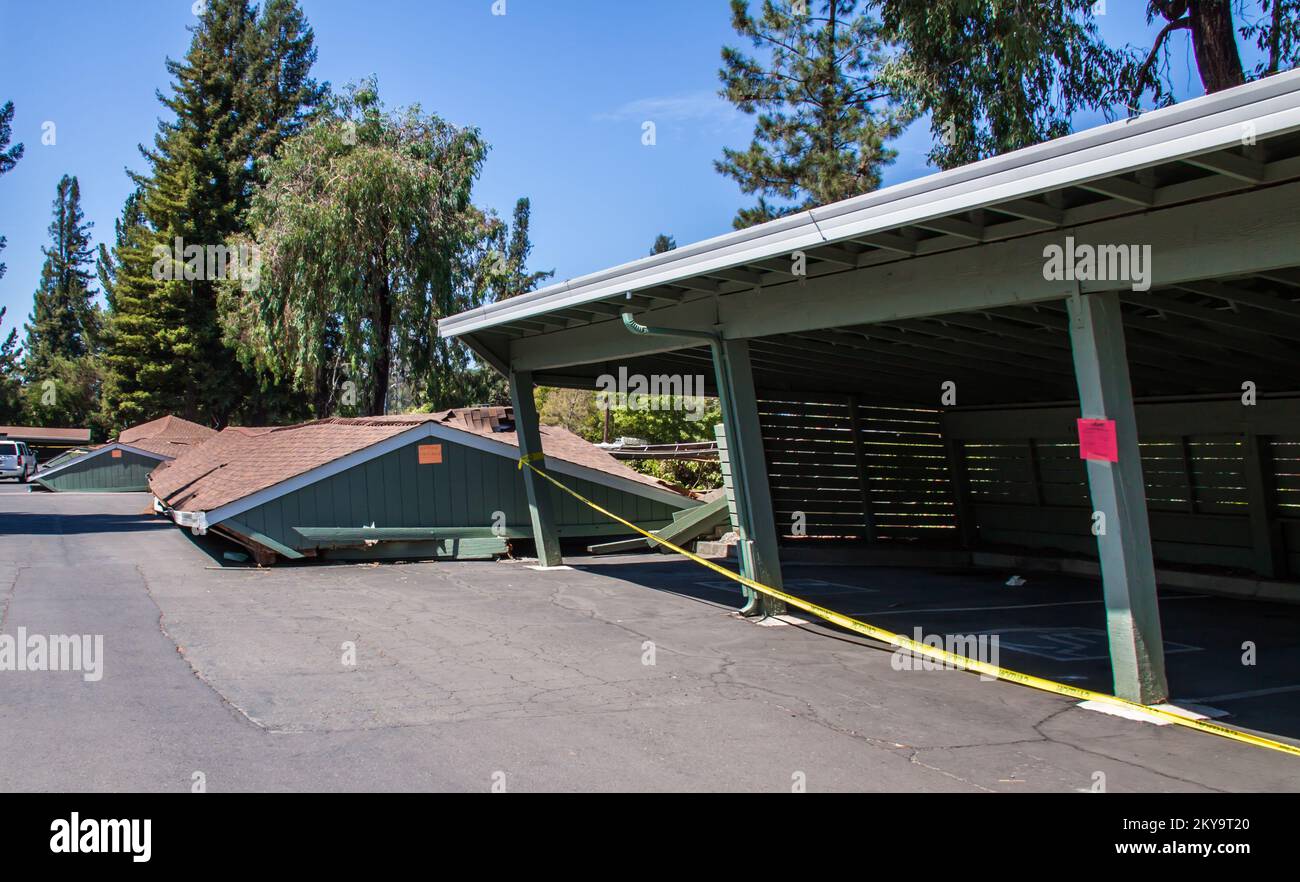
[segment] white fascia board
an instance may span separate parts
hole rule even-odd
[[[46,478],[57,474],[73,465],[79,465],[114,450],[122,450],[160,461],[166,461],[173,458],[152,451],[148,451],[118,442],[113,442],[83,455],[47,471],[38,472],[35,478]]]
[[[1300,129],[1300,69],[1198,99],[850,199],[548,287],[504,302],[487,305],[438,322],[440,337],[461,336],[502,324],[639,290],[843,240],[1050,191],[1242,144],[1248,123],[1256,140]]]
[[[434,438],[518,461],[518,447],[437,423],[428,422],[320,466],[210,511],[172,511],[172,518],[177,524],[205,531],[215,525],[275,499],[426,438]],[[635,493],[681,508],[692,507],[697,501],[671,491],[549,457],[545,465],[556,473],[587,480],[618,490]]]

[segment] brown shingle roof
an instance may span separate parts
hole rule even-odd
[[[436,422],[451,428],[518,447],[514,431],[492,431],[512,425],[509,408],[470,408],[431,414],[415,414],[362,418],[331,418],[288,427],[270,428],[229,428],[196,446],[150,476],[152,493],[172,508],[185,511],[211,511],[427,423]],[[542,426],[543,449],[548,456],[657,488],[668,486],[633,470],[587,442],[560,427]]]
[[[169,415],[165,417],[131,427],[122,431],[118,438],[118,442],[143,450],[165,456],[175,458],[192,449],[217,434],[215,430],[181,418]]]

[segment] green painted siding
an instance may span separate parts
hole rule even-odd
[[[147,477],[163,460],[121,449],[121,458],[114,458],[111,451],[78,461],[48,478],[38,475],[35,480],[50,490],[65,492],[144,492],[148,490]]]
[[[234,520],[285,545],[303,550],[315,547],[292,528],[297,527],[360,527],[372,524],[379,528],[457,527],[490,527],[498,510],[505,513],[505,526],[532,535],[523,479],[515,460],[450,442],[425,439],[236,515]],[[642,496],[559,475],[562,482],[604,507],[637,524],[660,526],[671,519],[673,511],[696,504],[684,497],[682,506],[673,506]],[[610,535],[611,521],[554,487],[549,486],[562,536],[583,536],[589,527],[591,535]],[[419,444],[441,443],[443,450],[443,463],[420,465],[418,458]],[[628,533],[614,524],[620,536]]]

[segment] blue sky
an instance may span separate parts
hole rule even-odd
[[[302,0],[319,48],[316,76],[337,86],[374,73],[390,107],[416,103],[456,123],[478,125],[493,148],[475,195],[478,202],[508,216],[518,195],[533,199],[534,269],[555,269],[562,279],[644,256],[658,232],[669,232],[682,244],[726,232],[738,207],[752,201],[711,166],[723,146],[745,146],[753,123],[716,96],[720,47],[738,44],[723,0],[506,0],[506,16],[494,16],[490,0]],[[4,332],[26,318],[39,275],[55,184],[64,173],[79,176],[84,208],[97,240],[111,240],[114,221],[130,188],[124,168],[144,168],[135,145],[150,142],[161,111],[154,92],[169,88],[163,59],[185,54],[194,17],[188,0],[0,0],[0,102],[15,101],[15,140],[26,144],[26,157],[0,181],[0,235],[8,236],[7,273],[0,283],[0,306],[8,306]],[[1144,0],[1108,0],[1102,30],[1112,43],[1150,43]],[[885,177],[890,184],[927,174],[928,127],[917,124],[896,144],[901,156]],[[1175,67],[1184,97],[1200,91],[1183,34],[1175,36]],[[657,146],[641,145],[644,120],[657,122]],[[56,144],[42,145],[42,124],[55,123]]]

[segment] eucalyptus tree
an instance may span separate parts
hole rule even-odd
[[[1098,27],[1107,5],[1093,0],[872,0],[893,53],[880,78],[916,114],[929,113],[935,141],[928,158],[939,167],[950,168],[1068,134],[1077,113],[1099,112],[1111,120],[1175,102],[1174,75],[1184,64],[1173,65],[1177,34],[1189,34],[1187,64],[1195,69],[1207,94],[1294,67],[1300,58],[1300,0],[1148,0],[1147,22],[1161,24],[1148,45],[1111,45]],[[1243,64],[1241,47],[1253,45],[1260,60],[1252,68]]]

